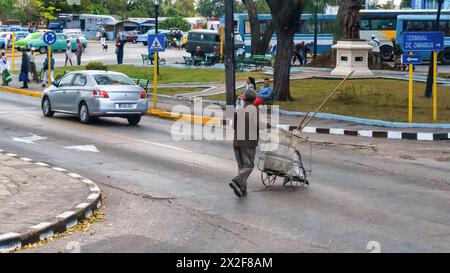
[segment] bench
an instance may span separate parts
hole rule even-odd
[[[150,81],[148,79],[144,79],[132,78],[132,79],[136,85],[140,86],[141,87],[147,92],[148,90],[148,86]]]
[[[186,66],[194,66],[194,61],[192,57],[184,56],[183,56],[185,63]]]
[[[271,56],[261,55],[252,55],[251,57],[245,58],[244,56],[244,65],[249,67],[254,66],[257,71],[258,69],[259,67],[261,71],[264,66],[271,66],[272,64],[272,58]]]
[[[147,64],[148,65],[153,65],[154,61],[154,54],[141,54],[141,58],[142,58],[143,65]],[[158,56],[158,60],[159,64],[164,65],[166,64],[166,60]]]

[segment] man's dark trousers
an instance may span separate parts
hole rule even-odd
[[[254,162],[256,151],[256,147],[242,147],[234,146],[234,150],[235,156],[238,166],[238,176],[231,180],[238,183],[242,191],[247,191],[247,180],[254,168]]]

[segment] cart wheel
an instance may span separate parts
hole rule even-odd
[[[269,173],[267,173],[263,171],[262,173],[261,171],[261,178],[262,182],[266,187],[270,187],[275,183],[276,179],[276,175]]]

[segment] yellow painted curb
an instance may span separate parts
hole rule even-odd
[[[164,110],[156,109],[148,109],[148,114],[162,118],[173,120],[180,120],[191,123],[196,123],[204,125],[220,125],[220,120],[216,118],[212,118],[202,117],[192,115],[182,114],[170,112]]]
[[[21,89],[9,87],[7,86],[0,86],[0,91],[2,91],[10,93],[33,97],[40,98],[42,97],[42,93],[37,91],[33,91]]]

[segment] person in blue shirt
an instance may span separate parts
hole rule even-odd
[[[46,86],[49,81],[48,64],[48,57],[46,57],[43,65],[44,75],[44,81],[42,87],[46,87]],[[55,59],[53,58],[53,54],[51,54],[51,63],[50,67],[51,71],[50,76],[50,82],[53,82],[54,80],[54,73]]]
[[[256,99],[253,104],[257,107],[260,105],[264,104],[265,101],[271,98],[273,94],[273,90],[270,86],[270,80],[269,78],[265,78],[263,87],[257,92]]]

